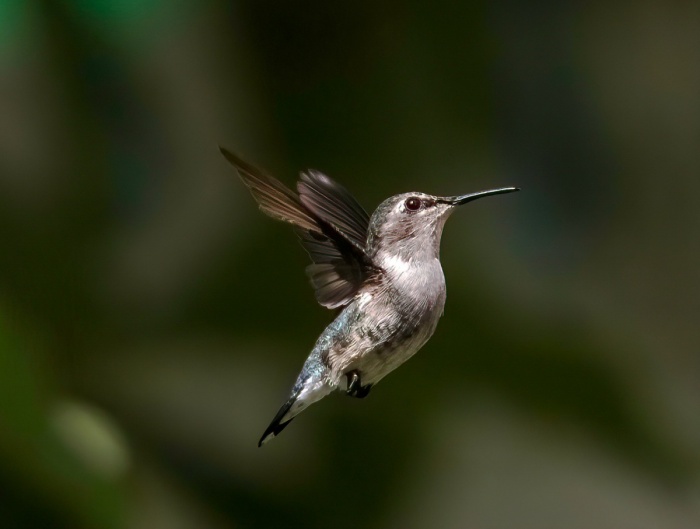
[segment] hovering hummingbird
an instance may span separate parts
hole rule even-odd
[[[456,207],[486,196],[519,191],[513,186],[452,197],[440,197],[418,192],[405,193],[390,197],[380,204],[371,217],[345,188],[320,172],[313,170],[302,172],[295,193],[280,182],[224,148],[220,148],[223,155],[236,169],[264,213],[294,226],[313,263],[306,269],[319,304],[331,309],[342,309],[333,322],[323,331],[305,362],[289,396],[261,437],[258,446],[279,434],[299,413],[336,389],[344,390],[348,396],[365,398],[374,385],[417,352],[432,335],[443,312],[446,295],[445,279],[439,258],[439,246],[444,223]]]

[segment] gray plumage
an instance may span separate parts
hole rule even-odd
[[[345,390],[349,395],[361,398],[367,395],[371,387],[418,351],[432,335],[443,312],[446,296],[445,281],[439,258],[440,239],[445,222],[456,206],[486,196],[517,191],[513,186],[454,197],[439,197],[416,192],[393,196],[381,203],[370,217],[346,189],[322,173],[315,171],[302,172],[296,194],[284,185],[222,147],[222,153],[236,168],[264,213],[274,218],[293,224],[313,262],[306,268],[319,303],[331,309],[342,308],[334,321],[324,330],[303,366],[290,395],[260,439],[259,445],[280,433],[298,413],[336,389]]]

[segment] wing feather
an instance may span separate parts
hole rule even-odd
[[[317,230],[319,225],[316,220],[302,204],[297,195],[276,179],[266,174],[262,171],[248,163],[238,156],[224,148],[219,148],[226,158],[238,171],[243,181],[259,204],[259,208],[266,214],[278,220],[291,223],[304,229]]]
[[[316,171],[303,172],[298,187],[299,196],[283,184],[224,148],[220,151],[236,169],[264,213],[274,218],[294,225],[302,243],[314,263],[307,267],[307,272],[319,303],[327,308],[336,308],[346,305],[356,294],[373,269],[365,250],[369,218],[365,211],[348,191],[325,175]]]
[[[333,227],[337,232],[341,234],[357,248],[364,251],[369,223],[369,216],[352,195],[342,186],[324,174],[314,170],[309,170],[301,174],[301,180],[297,183],[297,188],[301,202],[315,215]]]

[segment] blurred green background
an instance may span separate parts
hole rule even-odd
[[[0,0],[0,528],[173,529],[300,527],[308,528],[669,529],[700,527],[700,2],[486,2],[135,0]],[[351,189],[369,211],[389,195],[412,190],[454,195],[507,184],[523,187],[522,193],[475,202],[451,218],[441,248],[449,292],[445,314],[430,344],[361,401],[335,394],[299,417],[279,438],[259,450],[256,441],[284,399],[314,341],[333,315],[316,304],[304,274],[307,258],[288,227],[261,216],[246,189],[218,152],[217,143],[229,147],[291,185],[302,167],[321,169]]]

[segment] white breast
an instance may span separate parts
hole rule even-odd
[[[444,298],[445,286],[445,277],[439,259],[434,257],[419,260],[411,259],[403,259],[398,255],[384,257],[381,261],[381,265],[392,285],[404,295],[415,300],[422,300],[432,304],[439,303],[439,298]]]
[[[373,323],[384,331],[375,331],[374,335],[383,335],[386,341],[374,351],[359,355],[353,365],[363,373],[367,383],[375,383],[416,353],[432,335],[443,311],[445,300],[445,283],[443,271],[438,259],[432,258],[418,262],[410,259],[406,260],[396,256],[391,256],[380,261],[385,274],[384,289],[366,301],[363,309],[383,315],[383,318]]]

